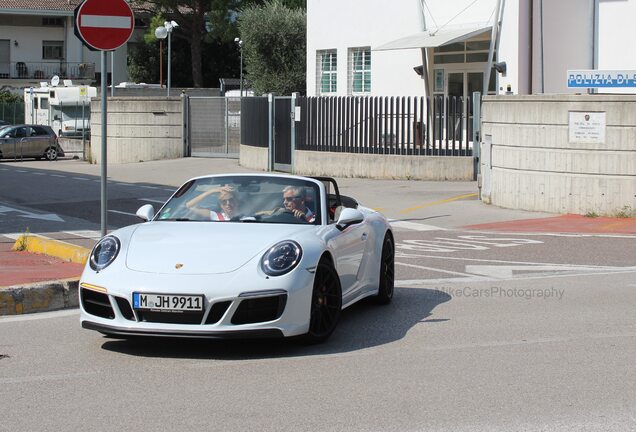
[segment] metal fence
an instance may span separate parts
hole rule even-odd
[[[20,61],[18,62],[0,62],[0,78],[21,79],[33,79],[48,80],[56,74],[61,79],[85,79],[95,80],[95,63],[85,63],[58,61],[25,62]]]
[[[472,156],[472,107],[471,100],[460,97],[437,96],[433,98],[415,97],[349,97],[317,97],[299,98],[298,103],[305,114],[304,136],[296,142],[296,148],[304,150],[375,154],[465,156]]]
[[[0,119],[11,124],[23,124],[25,121],[25,106],[24,102],[0,102]]]
[[[238,158],[241,139],[241,98],[209,97],[187,97],[188,146],[192,156],[221,157],[233,157]]]

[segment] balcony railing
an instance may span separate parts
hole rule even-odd
[[[95,63],[77,63],[58,61],[47,61],[45,62],[20,62],[0,63],[0,79],[24,79],[47,80],[56,75],[61,79],[91,80],[95,79]]]

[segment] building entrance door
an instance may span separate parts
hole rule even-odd
[[[0,78],[9,78],[11,69],[10,66],[10,40],[0,40]]]

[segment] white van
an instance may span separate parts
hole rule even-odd
[[[84,133],[87,137],[90,133],[90,98],[97,96],[96,87],[84,86],[73,86],[70,81],[65,81],[65,86],[54,86],[47,83],[42,83],[40,88],[24,88],[25,114],[25,123],[49,125],[59,137],[67,136],[81,137]]]

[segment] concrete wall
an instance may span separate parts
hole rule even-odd
[[[374,178],[385,179],[438,180],[453,180],[470,181],[474,179],[473,157],[452,157],[377,155],[305,151],[295,150],[294,155],[294,164],[293,173],[299,175],[321,175],[339,177]],[[240,145],[240,165],[247,168],[268,171],[268,148],[262,148]]]
[[[372,178],[385,179],[440,180],[472,181],[474,170],[472,157],[409,156],[391,155],[377,155],[304,151],[294,151],[294,173],[301,175],[322,175],[338,177]]]
[[[625,206],[636,207],[636,96],[618,95],[546,95],[542,96],[485,96],[482,108],[482,126],[484,142],[491,140],[492,146],[482,143],[482,200],[503,207],[536,211],[585,214],[591,212],[610,215]],[[569,134],[569,112],[606,113],[605,139],[600,143],[571,142]]]
[[[254,147],[241,144],[239,152],[239,164],[244,167],[251,169],[258,170],[267,171],[269,166],[268,161],[268,148]]]
[[[143,161],[180,158],[184,156],[184,152],[182,108],[182,99],[178,97],[145,98],[139,97],[116,97],[108,98],[107,115],[107,163],[131,163]],[[101,99],[93,99],[91,103],[91,143],[90,160],[94,163],[99,163],[101,158]]]

